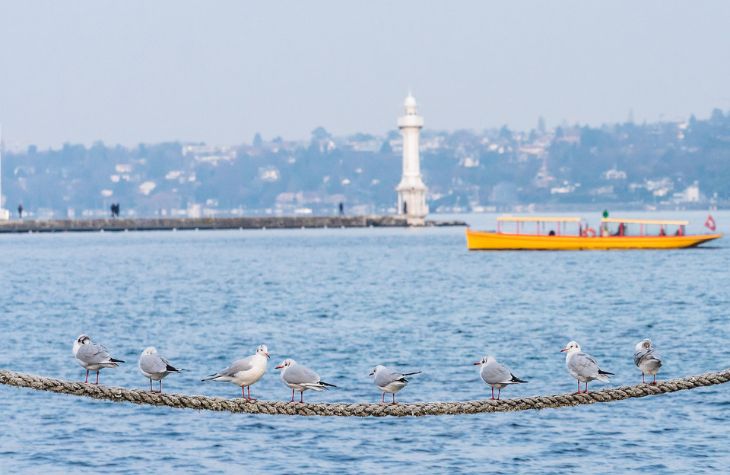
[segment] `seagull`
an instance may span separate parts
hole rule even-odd
[[[386,393],[391,393],[393,398],[392,402],[395,404],[395,394],[404,388],[409,382],[405,377],[421,373],[421,371],[406,373],[400,373],[381,365],[377,365],[370,374],[370,376],[374,376],[374,384],[383,392],[381,402],[385,404],[384,397]]]
[[[507,367],[501,364],[492,356],[489,355],[482,358],[480,361],[473,363],[473,365],[480,365],[480,375],[482,380],[491,387],[492,394],[491,399],[494,400],[494,388],[498,388],[498,394],[496,399],[500,400],[501,389],[511,384],[526,383],[527,381],[520,379],[513,375]]]
[[[320,376],[312,370],[298,363],[292,359],[285,359],[282,363],[274,368],[281,370],[280,376],[285,385],[292,389],[291,403],[294,399],[295,390],[300,392],[300,402],[303,403],[303,392],[309,389],[316,391],[321,391],[326,390],[330,387],[337,387],[334,385],[321,381]]]
[[[99,375],[100,369],[117,367],[119,363],[124,363],[124,361],[112,358],[104,346],[92,342],[90,337],[82,333],[75,341],[73,345],[73,354],[77,361],[86,371],[86,376],[85,383],[88,383],[89,371],[96,371],[96,384],[99,385]]]
[[[181,370],[174,367],[163,357],[159,355],[155,347],[148,347],[141,354],[138,365],[141,373],[150,380],[150,391],[153,391],[152,386],[152,381],[154,380],[159,381],[159,392],[162,393],[162,379],[164,378],[172,372],[180,372]]]
[[[256,400],[251,398],[250,391],[250,386],[260,380],[266,371],[268,360],[270,357],[267,346],[262,344],[257,349],[255,354],[240,360],[235,361],[227,368],[221,371],[203,379],[202,381],[213,380],[230,382],[241,387],[242,393],[242,397],[249,401]],[[245,395],[244,388],[248,388],[248,396]]]
[[[663,364],[660,356],[649,339],[645,339],[635,345],[634,361],[636,365],[642,372],[642,383],[645,383],[645,374],[653,375],[654,379],[652,385],[656,385],[656,375]]]
[[[608,376],[614,374],[600,369],[595,359],[586,353],[582,352],[579,344],[574,341],[570,341],[560,352],[567,352],[566,357],[566,366],[568,371],[578,382],[578,390],[577,394],[581,394],[580,383],[585,382],[585,389],[584,393],[588,393],[588,382],[595,380],[606,382],[610,381]]]

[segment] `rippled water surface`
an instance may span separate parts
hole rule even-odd
[[[0,367],[70,379],[84,378],[71,353],[72,341],[83,331],[107,346],[114,356],[128,361],[121,368],[102,371],[102,383],[143,389],[147,384],[135,365],[142,348],[151,345],[188,372],[165,379],[166,391],[234,397],[241,391],[228,383],[200,383],[199,378],[253,352],[259,343],[268,344],[274,364],[289,356],[317,370],[337,390],[305,395],[312,401],[379,401],[379,394],[366,375],[378,363],[423,371],[399,396],[402,401],[461,400],[487,397],[488,393],[472,363],[489,351],[530,383],[504,391],[506,397],[575,391],[575,383],[564,370],[563,344],[574,338],[615,376],[610,385],[633,384],[641,379],[632,361],[633,345],[645,336],[653,339],[665,358],[662,379],[730,367],[728,267],[730,247],[726,238],[702,249],[672,251],[493,253],[467,253],[462,228],[450,229],[381,229],[0,235],[0,326],[2,337]],[[234,415],[128,405],[0,386],[0,472],[245,472],[263,473],[386,472],[481,472],[494,471],[615,473],[630,471],[723,473],[729,464],[730,384],[642,399],[538,412],[416,418],[372,419]],[[272,366],[252,392],[258,398],[285,400],[291,395]],[[493,227],[494,216],[467,216],[472,224]],[[714,214],[723,231],[730,231],[730,213]],[[682,213],[701,225],[707,213]]]

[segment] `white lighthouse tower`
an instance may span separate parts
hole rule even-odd
[[[417,104],[415,98],[409,93],[404,103],[405,115],[398,119],[398,126],[401,131],[403,139],[403,165],[402,178],[396,189],[398,196],[398,214],[405,216],[410,225],[424,225],[428,209],[426,202],[426,195],[427,189],[422,180],[420,169],[419,144],[420,129],[424,126],[423,118],[417,114]]]

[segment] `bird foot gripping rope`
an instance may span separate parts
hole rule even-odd
[[[252,401],[145,391],[67,381],[4,370],[0,370],[0,384],[111,401],[178,408],[241,413],[279,415],[372,417],[394,416],[399,417],[416,416],[471,414],[545,409],[617,401],[722,384],[730,381],[730,368],[721,371],[656,382],[656,385],[643,384],[610,388],[588,393],[541,396],[496,400],[481,400],[457,402],[425,402],[396,404],[348,403],[320,403],[292,404],[288,402],[266,401]]]

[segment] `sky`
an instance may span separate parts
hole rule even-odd
[[[413,91],[428,128],[443,130],[492,128],[505,125],[517,129],[534,128],[542,115],[550,127],[564,122],[597,125],[627,120],[631,110],[636,121],[679,120],[693,114],[705,118],[713,108],[730,109],[730,1],[458,1],[373,1],[361,2],[124,0],[26,1],[0,0],[0,120],[6,147],[57,147],[66,142],[132,145],[175,140],[234,145],[251,142],[256,131],[269,138],[306,139],[318,125],[337,135],[361,132],[380,134],[393,129],[407,91]]]

